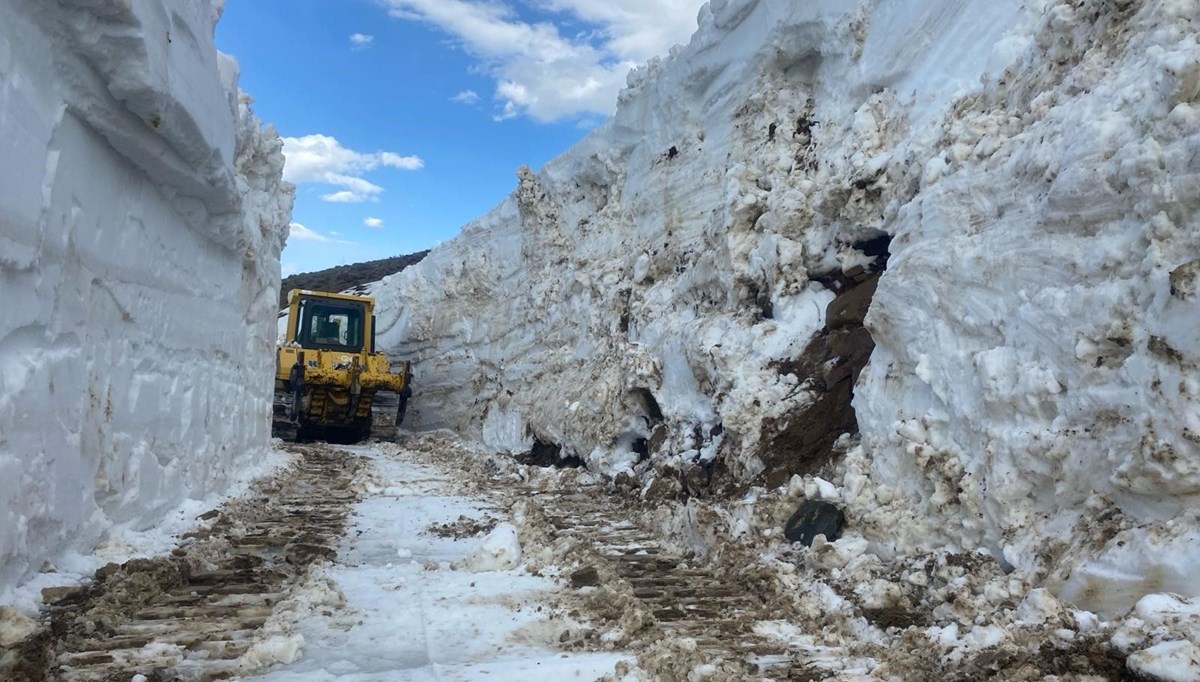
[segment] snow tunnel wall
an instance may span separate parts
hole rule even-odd
[[[1140,594],[1165,589],[1195,596],[1200,459],[1198,259],[1200,69],[1195,0],[1009,0],[994,3],[713,1],[700,12],[700,29],[687,46],[632,73],[613,119],[539,173],[521,171],[516,193],[415,267],[385,281],[379,291],[386,344],[418,362],[414,417],[421,427],[453,427],[498,448],[527,449],[535,437],[585,457],[594,468],[652,476],[666,465],[724,467],[735,479],[771,482],[772,467],[811,472],[826,460],[805,458],[788,434],[825,416],[813,411],[844,355],[829,344],[847,285],[882,266],[862,245],[894,236],[866,324],[876,348],[854,389],[855,417],[863,439],[839,465],[848,497],[875,511],[852,521],[879,545],[984,547],[1047,580],[1086,609],[1126,608]]]
[[[515,193],[424,260],[378,287],[384,345],[417,362],[412,424],[423,428],[452,427],[495,446],[520,452],[539,439],[612,474],[649,461],[702,467],[707,478],[778,481],[826,463],[837,436],[855,430],[849,390],[872,346],[860,323],[887,255],[868,246],[886,238],[897,214],[918,189],[902,150],[918,135],[931,135],[958,91],[1001,69],[1010,54],[976,48],[998,43],[1022,17],[1016,0],[973,7],[900,3],[774,2],[713,2],[700,11],[700,28],[688,45],[631,73],[613,118],[538,174],[522,169]],[[936,55],[916,50],[888,30],[870,28],[906,23],[905,31],[939,43]],[[839,386],[842,405],[821,404]]]
[[[10,584],[66,549],[87,550],[113,522],[147,526],[182,499],[222,489],[235,471],[268,444],[279,257],[291,209],[291,187],[281,183],[283,159],[275,131],[262,129],[237,90],[237,65],[215,51],[212,38],[220,2],[99,2],[0,0],[0,236],[0,584]]]

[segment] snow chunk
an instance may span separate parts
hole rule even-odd
[[[299,659],[305,643],[304,637],[298,633],[290,635],[275,635],[254,643],[238,661],[253,669],[260,669],[277,663],[290,664]]]
[[[519,565],[522,554],[517,528],[512,523],[503,523],[498,525],[486,536],[477,552],[464,560],[465,569],[474,572],[481,572],[511,570]]]
[[[1059,601],[1047,590],[1040,588],[1030,591],[1018,606],[1016,615],[1022,622],[1040,625],[1049,621],[1055,621],[1063,615],[1064,611]]]
[[[1126,661],[1132,671],[1153,680],[1164,682],[1193,682],[1200,678],[1200,646],[1188,641],[1172,641],[1161,643],[1132,654]]]

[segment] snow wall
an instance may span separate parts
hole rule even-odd
[[[237,64],[215,50],[212,38],[221,5],[208,0],[116,2],[0,0],[0,242],[0,585],[11,584],[67,549],[87,551],[112,523],[148,526],[181,500],[222,489],[236,469],[268,445],[279,256],[291,210],[292,188],[280,182],[284,157],[275,131],[262,129],[237,91]]]
[[[709,481],[774,484],[831,465],[854,511],[850,521],[883,551],[943,545],[986,549],[1013,567],[1032,572],[1087,609],[1123,609],[1145,592],[1199,593],[1200,362],[1200,55],[1197,0],[999,0],[995,2],[712,0],[690,44],[632,73],[615,117],[538,174],[522,169],[515,193],[421,263],[379,285],[385,345],[418,363],[412,413],[418,428],[452,427],[497,448],[523,452],[539,441],[609,473],[628,472],[646,482],[675,468]],[[830,462],[837,436],[857,429],[862,442]],[[853,387],[853,412],[848,416],[823,400]]]

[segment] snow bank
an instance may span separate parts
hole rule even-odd
[[[700,28],[689,45],[632,73],[615,117],[538,174],[522,168],[517,190],[493,211],[377,290],[384,346],[418,362],[412,423],[425,428],[452,427],[500,449],[521,450],[541,440],[602,469],[691,468],[712,479],[777,482],[781,473],[812,473],[828,459],[833,437],[856,426],[826,399],[842,381],[854,386],[854,415],[864,440],[842,472],[855,475],[853,503],[877,509],[878,546],[901,550],[923,545],[986,548],[1086,608],[1117,612],[1156,590],[1198,594],[1194,506],[1200,491],[1200,452],[1197,207],[1200,202],[1200,50],[1195,35],[1196,0],[1005,0],[989,3],[712,1],[699,13]],[[861,332],[849,310],[865,309],[888,237],[891,255]],[[877,345],[861,378],[845,358],[869,351]]]
[[[64,549],[88,550],[111,523],[147,526],[187,496],[199,497],[225,486],[235,471],[267,446],[278,263],[291,207],[291,188],[280,182],[283,160],[275,131],[261,129],[237,88],[237,65],[212,46],[219,2],[49,3],[0,0],[0,255],[0,585],[13,583]]]
[[[1200,413],[1197,408],[1200,315],[1192,284],[1200,266],[1196,231],[1200,224],[1200,136],[1200,52],[1194,26],[1200,3],[1171,1],[1048,3],[1022,38],[1027,46],[1010,68],[955,104],[930,147],[907,150],[908,165],[921,164],[916,195],[895,212],[892,258],[866,322],[879,346],[859,386],[858,415],[876,479],[890,482],[903,497],[923,501],[923,512],[946,523],[934,538],[988,547],[1017,567],[1048,576],[1067,598],[1088,609],[1120,613],[1148,591],[1200,595],[1195,505],[1200,494]]]
[[[413,268],[386,281],[378,291],[384,344],[419,363],[413,424],[426,428],[453,427],[502,449],[528,449],[534,438],[563,446],[566,454],[623,462],[654,449],[704,464],[718,458],[742,479],[761,473],[788,424],[812,405],[823,389],[810,368],[796,367],[814,338],[827,327],[827,310],[840,289],[831,282],[876,261],[854,245],[886,235],[902,192],[887,177],[898,144],[930,130],[960,90],[1001,69],[1014,49],[979,50],[979,45],[1006,44],[1007,31],[1024,17],[1017,2],[992,3],[985,10],[891,2],[860,12],[858,3],[710,2],[689,45],[632,73],[614,118],[538,174],[523,168],[515,194]],[[872,21],[905,29],[871,32]],[[913,48],[941,40],[935,53]]]

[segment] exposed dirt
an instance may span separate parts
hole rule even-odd
[[[763,482],[769,487],[781,486],[794,474],[814,473],[834,456],[834,442],[845,434],[858,434],[858,425],[852,405],[853,387],[874,349],[874,343],[863,323],[881,276],[863,270],[853,278],[840,274],[826,284],[839,292],[826,309],[826,328],[815,336],[800,356],[776,367],[781,374],[794,374],[814,395],[813,400],[802,409],[779,420],[768,420],[763,426]]]
[[[308,574],[310,567],[333,558],[352,505],[361,498],[352,485],[363,459],[322,445],[293,446],[300,459],[281,474],[256,484],[248,495],[207,516],[212,525],[185,534],[180,545],[170,555],[107,565],[96,572],[93,583],[73,588],[56,588],[43,592],[47,604],[38,632],[0,655],[8,666],[0,668],[0,678],[16,681],[127,681],[138,673],[150,680],[213,680],[244,674],[274,662],[259,644],[277,633],[271,626],[279,606]]]
[[[386,276],[400,272],[409,267],[418,263],[428,255],[429,251],[422,251],[417,253],[358,263],[338,266],[320,271],[292,275],[282,279],[279,303],[281,309],[287,307],[287,295],[291,289],[302,289],[332,292],[340,292],[353,289],[360,289],[363,285],[380,280]]]
[[[489,533],[497,524],[497,520],[492,518],[474,519],[461,515],[457,521],[432,525],[424,532],[438,537],[459,539],[473,537]]]

